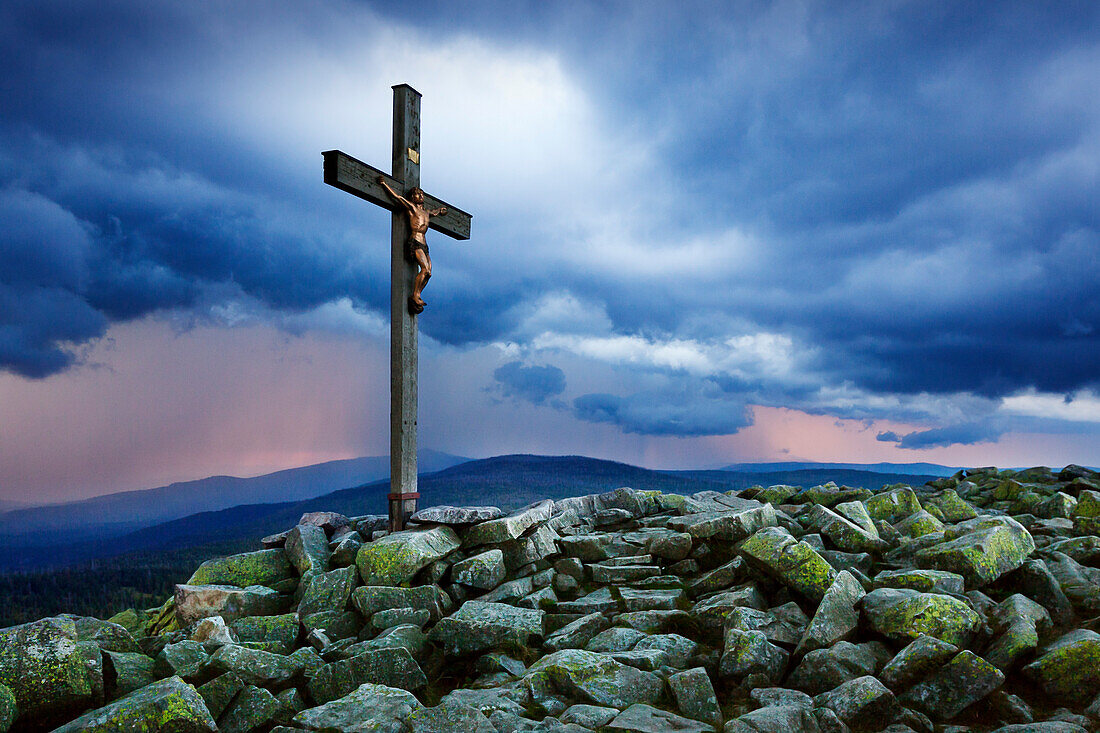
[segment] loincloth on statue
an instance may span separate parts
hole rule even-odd
[[[412,237],[411,237],[406,241],[405,254],[406,258],[411,261],[415,261],[415,254],[416,250],[424,250],[425,255],[429,255],[429,251],[428,246],[425,242],[419,241]]]

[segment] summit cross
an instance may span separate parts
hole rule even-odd
[[[420,190],[420,108],[421,94],[406,84],[393,86],[392,171],[389,175],[338,150],[324,151],[324,182],[391,211],[391,245],[390,472],[389,515],[391,532],[404,529],[407,518],[415,512],[419,495],[417,490],[418,339],[417,318],[424,305],[419,295],[431,272],[424,235],[424,228],[430,228],[459,240],[470,239],[471,215]]]

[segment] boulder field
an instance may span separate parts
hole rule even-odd
[[[389,534],[385,517],[310,513],[285,532],[262,539],[262,550],[208,560],[157,609],[128,609],[107,620],[63,615],[0,630],[0,731],[289,733],[293,731],[418,733],[535,731],[571,733],[780,733],[1027,731],[1058,733],[1100,730],[1100,473],[1070,465],[1062,471],[971,469],[920,487],[889,485],[877,492],[827,484],[806,490],[781,485],[685,496],[620,488],[607,493],[540,502],[507,514],[494,507],[430,507],[416,514],[407,531]]]

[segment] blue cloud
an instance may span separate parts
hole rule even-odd
[[[885,431],[877,433],[876,440],[882,442],[899,442],[900,439],[896,432],[890,431]]]
[[[544,404],[547,400],[564,392],[566,385],[565,372],[554,366],[525,366],[518,360],[501,366],[494,371],[493,376],[505,396],[525,400],[537,405]]]
[[[575,398],[572,411],[577,418],[588,422],[613,424],[624,432],[647,435],[684,437],[733,434],[752,423],[751,416],[743,403],[704,394],[696,394],[689,391],[643,392],[624,397],[605,393],[591,393]]]

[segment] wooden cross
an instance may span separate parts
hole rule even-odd
[[[389,498],[390,531],[403,530],[408,516],[415,512],[418,498],[417,480],[418,346],[417,315],[410,313],[408,303],[417,266],[406,257],[406,244],[410,233],[406,214],[379,182],[380,175],[392,189],[404,196],[420,185],[420,108],[421,94],[406,84],[394,86],[392,150],[392,175],[388,176],[381,171],[337,150],[324,152],[324,182],[392,211],[391,232],[391,355],[390,363],[391,403],[390,453],[391,479]],[[470,238],[471,215],[424,192],[424,206],[430,210],[446,206],[447,214],[431,218],[429,227],[460,241]]]

